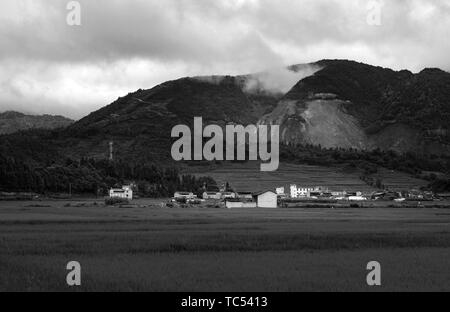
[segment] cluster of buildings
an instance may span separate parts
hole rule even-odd
[[[218,192],[203,192],[201,200],[205,201],[209,201],[213,200],[217,201],[219,200],[224,202],[227,208],[277,208],[278,204],[278,197],[276,192],[270,190],[255,193],[249,192],[230,192],[226,191]],[[174,201],[181,200],[188,202],[199,200],[196,195],[191,192],[176,192],[174,195]]]
[[[285,187],[280,187],[276,189],[276,193],[280,198],[301,199],[323,199],[344,200],[355,201],[378,200],[400,201],[413,200],[432,200],[437,197],[432,192],[415,189],[400,192],[387,190],[369,193],[345,191],[332,191],[325,187],[318,186],[312,187],[299,187],[293,184],[294,185],[290,185],[288,194],[285,193]],[[446,197],[437,196],[441,199]]]
[[[280,200],[299,199],[313,200],[318,199],[346,200],[351,201],[382,200],[400,201],[411,200],[430,200],[435,199],[434,193],[417,190],[413,190],[402,192],[384,191],[374,192],[370,194],[363,194],[362,192],[332,191],[327,187],[318,186],[310,187],[298,186],[292,183],[288,188],[282,187],[278,187],[274,190],[267,190],[259,192],[233,192],[221,190],[216,192],[205,191],[200,198],[195,194],[191,192],[177,192],[174,194],[173,201],[182,201],[188,203],[208,201],[219,201],[224,202],[227,208],[277,208]],[[133,200],[133,193],[132,186],[124,186],[121,188],[111,188],[108,195],[112,198],[121,198],[129,200]],[[445,194],[440,198],[450,198],[450,194]]]
[[[386,191],[375,192],[371,194],[371,200],[385,200],[404,201],[408,200],[427,201],[433,200],[441,197],[440,196],[428,191],[423,191],[415,189],[400,192],[390,191],[386,190]]]
[[[327,198],[339,200],[363,201],[368,199],[368,197],[364,196],[362,192],[333,191],[330,190],[326,187],[319,186],[309,187],[310,186],[304,187],[303,186],[299,187],[293,183],[289,188],[289,192],[290,193],[286,194],[285,187],[280,187],[276,188],[276,194],[281,198],[302,199],[312,199]]]
[[[205,191],[202,195],[201,199],[191,192],[175,192],[173,200],[177,201],[193,202],[197,201],[220,201],[224,202],[227,208],[277,208],[280,201],[290,199],[327,199],[357,201],[365,201],[371,197],[363,196],[362,192],[331,191],[326,187],[317,186],[313,187],[299,187],[293,184],[289,188],[286,194],[286,187],[278,187],[274,190],[267,190],[259,192],[231,192],[221,191],[215,192]]]

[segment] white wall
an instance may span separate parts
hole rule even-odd
[[[274,193],[270,192],[266,192],[258,196],[258,200],[257,198],[259,208],[277,208],[277,195]]]
[[[128,190],[124,190],[124,192],[115,192],[112,190],[110,190],[109,195],[110,197],[119,198],[126,198],[132,200],[133,198],[133,191],[130,189],[126,189]]]
[[[227,201],[226,203],[226,207],[231,209],[232,208],[256,208],[257,206],[258,205],[254,202],[235,202]]]

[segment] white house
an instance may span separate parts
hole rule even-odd
[[[133,198],[133,192],[130,186],[123,186],[121,189],[117,188],[111,188],[109,192],[109,196],[112,198],[122,198],[130,200],[134,199]]]
[[[333,197],[345,198],[347,194],[347,192],[345,191],[332,191],[331,194]]]
[[[297,187],[297,185],[291,185],[290,188],[290,194],[291,198],[299,198],[310,197],[310,193],[316,190],[319,190],[319,188],[305,187]]]
[[[276,192],[272,191],[265,191],[253,194],[254,200],[256,201],[258,209],[259,208],[277,208],[278,205],[277,200],[277,196]]]
[[[360,196],[349,196],[348,199],[350,201],[366,201],[367,199],[366,197]]]
[[[298,194],[297,185],[290,185],[290,197],[293,198],[298,198]]]
[[[328,188],[320,187],[322,186],[310,187],[297,187],[297,185],[291,185],[290,188],[290,197],[293,198],[297,198],[314,197],[323,193],[328,193]]]
[[[236,198],[236,193],[232,192],[222,192],[221,195],[222,199],[232,199]]]
[[[175,191],[174,196],[175,199],[184,198],[188,200],[189,199],[194,199],[198,197],[191,192],[176,192]]]
[[[220,200],[221,198],[221,193],[219,192],[204,192],[202,196],[204,198],[202,199],[211,200]]]

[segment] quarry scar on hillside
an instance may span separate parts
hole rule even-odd
[[[261,163],[261,171],[274,171],[278,169],[279,165],[279,125],[270,125],[270,139],[268,130],[269,126],[265,125],[249,125],[245,127],[241,125],[227,125],[225,128],[226,159],[224,159],[224,138],[222,126],[214,125],[208,125],[203,130],[203,122],[202,117],[194,117],[194,132],[192,140],[191,129],[186,125],[178,125],[172,128],[171,138],[179,138],[172,146],[171,154],[175,161],[188,160],[192,160],[192,142],[194,146],[193,150],[194,160],[220,161],[225,160],[231,161],[236,160],[242,161],[249,160],[260,160],[268,163]],[[208,140],[203,147],[203,138],[211,138]],[[249,158],[246,160],[246,149],[247,145]],[[235,145],[237,148],[237,157],[235,157]],[[270,141],[270,153],[267,147]]]

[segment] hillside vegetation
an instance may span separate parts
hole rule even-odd
[[[24,130],[33,129],[52,129],[66,127],[73,123],[74,121],[70,119],[60,116],[44,115],[39,116],[33,115],[27,115],[17,112],[12,111],[8,111],[0,114],[0,134],[8,134],[13,133]]]

